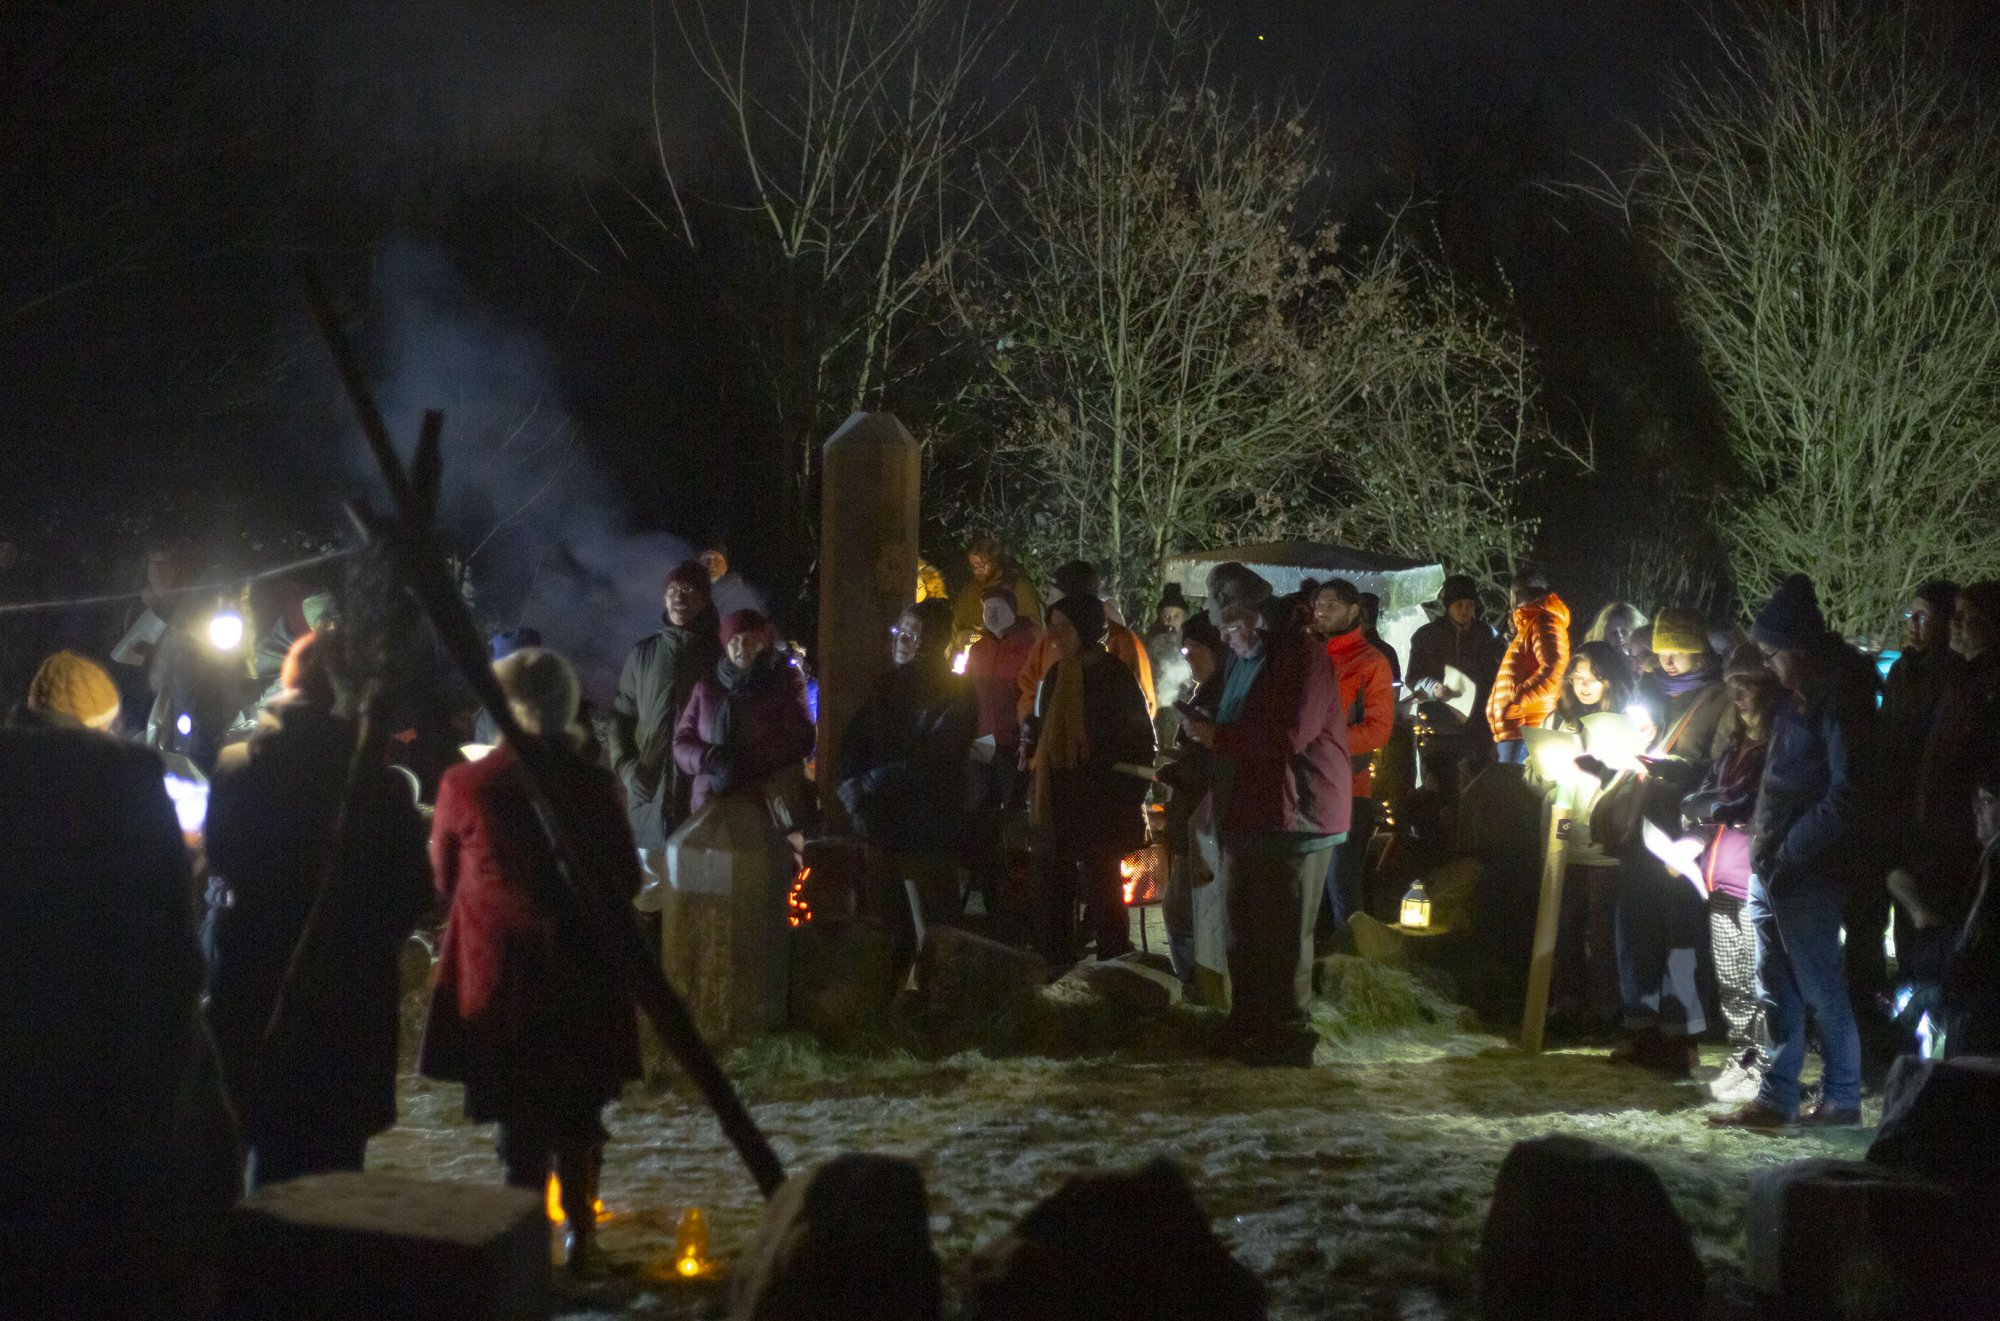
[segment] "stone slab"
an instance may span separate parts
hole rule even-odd
[[[411,1180],[381,1174],[344,1172],[314,1175],[262,1188],[232,1210],[225,1249],[220,1317],[228,1321],[284,1321],[325,1318],[437,1318],[452,1321],[529,1321],[551,1315],[550,1228],[540,1193],[489,1185]]]

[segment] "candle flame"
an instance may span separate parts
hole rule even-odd
[[[809,903],[804,897],[804,888],[811,874],[812,868],[806,867],[799,872],[789,893],[788,900],[788,920],[791,927],[798,927],[811,920],[812,914]]]

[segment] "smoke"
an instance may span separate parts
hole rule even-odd
[[[375,305],[382,318],[379,360],[386,366],[379,402],[394,434],[411,436],[423,409],[445,412],[440,522],[449,543],[465,563],[476,615],[487,629],[531,626],[577,666],[587,697],[608,706],[629,647],[659,627],[663,577],[699,549],[670,534],[633,532],[608,474],[590,457],[563,402],[554,365],[540,338],[524,328],[502,323],[472,294],[440,251],[400,238],[383,246],[375,271]],[[357,441],[354,460],[358,473],[370,469]]]

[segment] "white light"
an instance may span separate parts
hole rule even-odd
[[[168,774],[163,777],[165,788],[174,808],[179,825],[184,834],[193,835],[203,830],[209,797],[209,786]]]
[[[963,675],[966,671],[969,659],[969,648],[957,653],[954,657],[952,664],[953,673]]]
[[[210,641],[219,651],[232,651],[241,643],[244,633],[244,622],[242,616],[234,611],[226,610],[219,612],[211,618],[208,631]]]
[[[193,727],[191,715],[183,712],[177,719],[175,727],[179,735],[183,737],[191,736]]]
[[[469,762],[475,762],[482,759],[494,750],[495,745],[489,744],[470,743],[460,746],[461,755]]]

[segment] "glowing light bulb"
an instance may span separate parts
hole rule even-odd
[[[192,735],[193,723],[190,714],[183,712],[176,720],[175,727],[178,734],[184,738]]]
[[[675,1269],[683,1277],[692,1277],[701,1274],[705,1268],[708,1243],[708,1228],[704,1214],[700,1209],[691,1207],[682,1213],[677,1226],[675,1253]]]
[[[232,610],[223,610],[214,615],[209,622],[208,633],[211,644],[221,651],[233,651],[242,641],[245,629],[244,621],[241,615]]]

